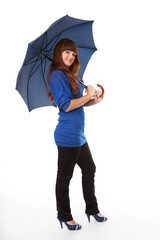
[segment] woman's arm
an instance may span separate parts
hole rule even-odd
[[[94,95],[96,91],[96,89],[90,85],[87,87],[87,94],[84,96],[77,99],[72,99],[70,104],[68,108],[67,107],[66,112],[68,112],[81,106],[86,104],[90,99],[91,101],[91,99]]]

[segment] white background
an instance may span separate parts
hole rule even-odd
[[[1,70],[0,105],[1,114],[0,121],[1,150],[0,163],[0,240],[24,240],[78,239],[97,239],[120,240],[145,239],[160,240],[159,224],[160,220],[160,201],[159,188],[160,176],[159,171],[160,149],[160,8],[158,0],[131,0],[90,1],[84,0],[78,1],[30,0],[26,1],[12,0],[3,2],[0,7],[1,40],[0,61]],[[65,227],[62,231],[56,217],[56,206],[54,189],[57,169],[57,151],[53,137],[54,129],[57,123],[58,112],[55,108],[49,107],[37,109],[29,113],[25,104],[20,95],[15,89],[17,75],[23,62],[28,44],[46,30],[53,22],[66,14],[73,17],[89,20],[95,20],[93,27],[95,43],[98,49],[91,58],[83,79],[88,84],[101,83],[105,89],[105,99],[98,105],[85,109],[86,115],[86,134],[97,168],[95,182],[96,194],[101,212],[108,217],[108,222],[100,224],[93,219],[88,223],[84,212],[85,208],[81,186],[81,173],[77,165],[70,186],[70,193],[72,213],[76,221],[82,225],[83,229],[77,232],[70,232]]]

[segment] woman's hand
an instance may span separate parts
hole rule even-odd
[[[96,95],[96,90],[92,85],[88,85],[90,86],[87,86],[87,95],[91,96],[90,97],[90,98],[94,97],[95,93]]]
[[[68,112],[81,106],[84,106],[87,102],[92,101],[94,101],[94,96],[96,92],[96,90],[93,86],[89,85],[87,88],[87,93],[86,95],[76,99],[72,99],[70,104],[68,108],[67,107],[66,112]]]
[[[100,97],[100,96],[102,93],[98,90],[97,90],[94,95],[93,97],[94,97],[95,104],[98,103],[100,103],[103,99],[104,96]]]
[[[84,104],[84,106],[91,106],[101,102],[102,101],[104,96],[100,97],[102,93],[99,91],[97,90],[96,92],[96,89],[95,89],[91,86],[92,87],[88,86],[90,91],[90,89],[92,89],[94,93],[93,98],[89,100],[89,101]],[[87,94],[88,96],[88,93]]]

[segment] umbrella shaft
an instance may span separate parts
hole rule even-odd
[[[77,79],[79,82],[83,84],[86,89],[87,87],[82,81]]]
[[[41,51],[34,46],[31,46],[35,49],[46,58],[52,62],[52,59],[46,55]]]
[[[50,58],[41,51],[40,50],[40,54],[41,54],[46,58],[52,62],[52,59]]]
[[[46,55],[41,51],[36,48],[37,47],[31,46],[35,49],[46,58],[52,62],[52,59]],[[77,79],[79,82],[83,84],[86,89],[87,87],[82,81]]]

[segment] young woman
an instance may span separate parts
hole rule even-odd
[[[69,195],[69,184],[72,177],[75,164],[78,164],[82,171],[82,180],[83,194],[86,205],[86,209],[85,211],[90,223],[90,218],[91,214],[99,223],[107,220],[107,218],[101,214],[98,208],[97,200],[95,195],[94,176],[96,167],[93,160],[84,132],[84,106],[90,106],[98,103],[102,101],[103,97],[100,97],[100,92],[90,85],[87,88],[87,93],[83,97],[84,85],[79,81],[78,72],[80,68],[80,64],[78,54],[78,47],[71,39],[61,39],[56,45],[54,50],[53,59],[50,67],[48,76],[49,96],[59,108],[59,119],[54,134],[55,142],[58,148],[58,166],[56,186],[56,196],[58,216],[58,220],[60,221],[61,227],[63,227],[62,222],[65,223],[69,230],[77,230],[81,229],[81,226],[75,222],[71,214]]]

